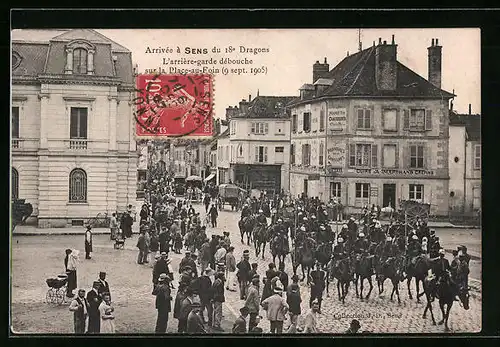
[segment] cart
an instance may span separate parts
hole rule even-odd
[[[233,211],[237,208],[239,199],[240,193],[242,189],[235,185],[231,184],[223,184],[219,185],[219,200],[220,198],[222,208],[226,203],[230,205]]]
[[[56,304],[60,305],[66,302],[66,297],[68,277],[66,274],[61,274],[56,277],[46,279],[46,282],[49,288],[46,294],[46,302],[49,303]]]

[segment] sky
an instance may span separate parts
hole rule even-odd
[[[233,59],[253,59],[253,67],[265,66],[268,74],[215,74],[215,118],[224,118],[226,107],[236,105],[243,99],[254,98],[259,90],[259,95],[282,96],[298,96],[298,90],[303,84],[312,82],[312,66],[318,59],[321,63],[326,57],[331,69],[341,61],[348,53],[358,52],[358,29],[150,29],[97,29],[104,35],[131,50],[133,63],[138,65],[139,72],[160,67],[164,58],[178,59],[183,57],[200,59],[229,57]],[[362,48],[367,48],[382,39],[389,43],[393,34],[397,48],[397,60],[423,77],[427,79],[428,49],[432,38],[437,38],[442,47],[442,89],[456,94],[454,109],[460,113],[468,113],[468,104],[472,105],[472,113],[481,113],[480,48],[480,29],[471,28],[457,29],[428,28],[424,29],[361,29]],[[195,48],[207,48],[208,54],[203,55],[186,55],[184,51],[186,47]],[[247,48],[261,48],[269,51],[257,54],[249,53],[240,53],[240,46]],[[173,49],[175,53],[146,53],[148,49]],[[231,54],[224,54],[225,48],[231,46],[237,49]],[[216,46],[221,49],[221,53],[210,52]],[[196,66],[183,64],[182,68],[191,68]],[[178,47],[182,50],[181,54],[176,53]]]

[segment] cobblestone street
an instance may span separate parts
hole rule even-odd
[[[57,306],[45,303],[45,294],[48,288],[45,283],[45,279],[63,272],[64,249],[69,248],[83,249],[83,235],[73,236],[14,236],[12,240],[12,327],[15,332],[44,333],[72,333],[72,314],[67,310],[67,305]],[[88,290],[100,271],[107,271],[116,312],[116,328],[118,333],[153,333],[156,317],[151,280],[151,266],[136,264],[137,251],[135,247],[137,235],[127,241],[125,250],[114,250],[108,235],[94,235],[94,252],[92,260],[82,260],[78,269],[78,285]],[[336,283],[330,284],[330,297],[324,296],[321,314],[318,319],[318,328],[325,333],[343,333],[348,327],[351,319],[356,318],[361,322],[361,330],[376,333],[440,333],[444,331],[444,326],[433,325],[429,316],[426,320],[421,317],[425,306],[425,296],[420,304],[408,298],[406,282],[400,284],[401,304],[388,300],[392,289],[390,281],[386,281],[384,293],[379,295],[375,280],[370,299],[361,301],[355,296],[352,284],[344,305],[337,298]],[[221,211],[218,223],[219,228],[209,229],[209,233],[222,234],[223,230],[230,232],[232,243],[235,247],[235,256],[238,262],[244,249],[250,249],[250,262],[256,261],[262,278],[272,258],[267,245],[264,259],[256,259],[253,247],[241,244],[237,223],[240,213]],[[471,290],[470,310],[466,311],[457,303],[452,307],[449,322],[451,332],[478,332],[481,328],[481,294]],[[437,229],[443,248],[454,249],[459,244],[465,243],[472,253],[474,248],[467,243],[473,233],[473,242],[481,241],[475,237],[480,232],[467,230],[455,231]],[[229,332],[239,309],[243,304],[237,292],[226,291],[226,302],[224,306],[224,318],[222,326],[225,332]],[[303,303],[302,312],[304,316],[308,309],[309,289],[305,283],[300,283]],[[480,279],[480,258],[471,260],[471,278]],[[178,265],[182,255],[171,254],[173,272],[177,273]],[[168,332],[176,332],[177,322],[170,314]],[[436,321],[442,319],[438,304],[433,304]],[[290,256],[285,260],[287,273],[291,276]],[[269,322],[265,318],[261,324],[264,331],[269,331]],[[415,297],[415,285],[412,283],[412,292]],[[366,281],[364,293],[368,291]],[[475,247],[480,253],[480,246]],[[194,207],[201,211],[200,206]],[[260,314],[265,317],[265,311]]]

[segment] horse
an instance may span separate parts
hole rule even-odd
[[[384,283],[387,278],[390,279],[393,286],[393,291],[392,289],[390,300],[393,301],[393,295],[396,294],[399,303],[401,303],[399,292],[399,283],[402,279],[401,266],[403,260],[401,256],[394,257],[389,257],[386,261],[382,263],[378,261],[378,256],[376,262],[377,264],[375,268],[376,270],[376,277],[378,285],[379,290],[379,294],[383,293],[384,289]]]
[[[252,233],[252,231],[255,225],[256,220],[255,216],[246,216],[248,217],[243,217],[238,223],[239,228],[241,237],[241,241],[244,245],[244,239],[245,232],[247,235],[247,244],[250,245]]]
[[[411,291],[411,279],[415,277],[417,297],[417,303],[420,303],[420,297],[426,293],[424,292],[420,293],[420,281],[423,284],[428,272],[430,268],[429,259],[425,254],[421,254],[416,257],[414,266],[410,263],[406,268],[407,280],[408,295],[410,299],[413,299]]]
[[[265,225],[259,224],[257,224],[254,228],[252,234],[252,236],[256,253],[256,257],[258,257],[261,252],[262,251],[262,259],[264,259],[265,247],[267,241],[268,235],[268,229]],[[262,246],[262,250],[261,249]]]
[[[288,237],[286,234],[280,233],[273,237],[270,243],[270,248],[273,259],[273,263],[275,263],[276,256],[278,259],[280,263],[284,263],[285,258],[286,256],[289,252]]]
[[[456,276],[450,276],[449,272],[444,272],[443,276],[438,282],[435,277],[431,277],[427,276],[424,281],[424,291],[427,299],[427,303],[422,318],[426,319],[426,314],[428,310],[430,311],[433,325],[436,324],[433,313],[432,304],[436,297],[439,298],[439,304],[443,318],[437,323],[440,325],[444,323],[445,327],[445,331],[449,331],[448,323],[449,315],[455,299],[455,295],[457,295],[465,310],[469,310],[469,288],[467,284],[468,266],[469,265],[465,264],[459,268]]]
[[[329,296],[329,284],[335,277],[337,280],[337,288],[339,301],[345,302],[345,298],[348,292],[349,286],[352,279],[351,266],[350,268],[349,258],[346,258],[336,261],[332,259],[328,264],[327,269],[327,296]]]
[[[309,285],[310,272],[315,260],[314,257],[314,251],[316,243],[312,238],[307,238],[300,244],[295,245],[291,254],[292,258],[292,263],[294,275],[296,275],[296,270],[300,264],[302,271],[302,277],[301,281],[304,281],[306,272],[307,274],[307,282]]]
[[[363,287],[364,279],[368,280],[370,287],[369,291],[365,298],[368,299],[372,291],[373,287],[372,281],[373,269],[373,261],[374,255],[357,255],[355,269],[355,276],[356,296],[363,300]],[[360,280],[360,291],[358,294],[358,280]]]
[[[324,270],[332,256],[333,251],[332,247],[332,243],[328,242],[329,243],[322,243],[317,246],[315,253],[315,258]]]

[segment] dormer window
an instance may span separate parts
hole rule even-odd
[[[66,59],[65,74],[94,75],[94,61],[95,47],[89,42],[85,40],[76,40],[69,43],[66,47]]]
[[[73,73],[76,74],[87,74],[88,66],[88,53],[86,49],[82,48],[78,48],[73,50]]]

